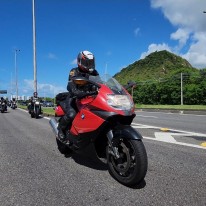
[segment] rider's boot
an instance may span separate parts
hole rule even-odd
[[[65,142],[66,140],[66,130],[68,125],[68,121],[65,120],[64,117],[62,117],[59,122],[59,124],[57,128],[58,130],[58,136],[61,141]]]

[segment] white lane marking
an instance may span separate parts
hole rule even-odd
[[[157,127],[149,125],[145,125],[134,123],[132,123],[132,127],[136,128],[136,129],[140,128],[144,128],[149,129],[149,128],[154,129],[160,129],[160,127]]]
[[[174,129],[170,128],[168,128],[168,131],[183,133],[189,134],[195,136],[201,136],[206,137],[206,134],[200,133],[192,132],[181,130]],[[163,127],[159,127],[150,125],[136,124],[138,123],[132,123],[132,127],[137,128],[137,129],[140,128],[147,128],[160,129]]]
[[[149,118],[159,118],[155,116],[150,116],[140,115],[136,115],[136,117],[140,117]]]
[[[173,135],[182,136],[186,136],[190,135],[195,136],[201,136],[206,137],[206,135],[201,133],[197,133],[184,131],[180,130],[170,129],[168,129],[174,131],[179,133],[165,132],[155,132],[155,138],[151,137],[149,137],[143,136],[144,139],[147,139],[155,141],[159,141],[167,143],[171,143],[173,144],[185,146],[197,148],[202,149],[206,149],[206,147],[205,147],[198,145],[186,143],[181,142],[177,142],[172,136]],[[161,129],[161,127],[157,127],[149,125],[143,125],[135,123],[132,123],[132,127],[134,127],[136,129],[140,128],[151,129]]]
[[[187,143],[177,142],[175,142],[170,144],[173,144],[185,146],[192,147],[200,149],[205,149],[206,151],[206,147],[205,147],[198,145],[191,144]],[[146,139],[156,141],[161,141],[162,143],[162,141],[155,138],[143,136],[143,139]],[[166,143],[169,143],[167,142],[163,141]]]
[[[42,117],[48,120],[50,120],[52,118],[46,117]]]
[[[160,141],[172,143],[176,143],[177,141],[171,136],[175,133],[170,133],[158,132],[153,133],[155,134],[155,138]]]

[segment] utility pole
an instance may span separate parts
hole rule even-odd
[[[32,0],[32,6],[33,22],[33,59],[34,75],[34,92],[38,93],[37,92],[37,70],[36,66],[37,68],[36,63],[36,34],[35,19],[35,0]]]
[[[17,52],[21,52],[20,51],[19,49],[15,49],[15,73],[16,83],[15,81],[16,89],[16,100],[18,104],[18,78],[17,65]]]
[[[183,75],[181,71],[181,105],[183,105]]]
[[[12,100],[13,96],[13,82],[12,71],[11,73],[11,84],[10,88],[11,86],[10,91],[10,95],[11,95],[10,99]]]

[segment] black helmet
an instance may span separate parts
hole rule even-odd
[[[38,93],[36,92],[34,92],[33,95],[36,99],[38,95]]]
[[[78,54],[77,61],[78,67],[83,71],[87,73],[88,72],[93,72],[93,71],[95,68],[95,60],[94,56],[91,52],[87,51],[82,51]]]

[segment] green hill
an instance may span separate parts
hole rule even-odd
[[[191,66],[191,64],[186,60],[176,55],[165,50],[163,51],[157,51],[150,54],[143,59],[142,59],[131,64],[125,68],[124,68],[118,73],[113,76],[122,84],[126,84],[129,81],[141,82],[142,81],[154,81],[156,80],[168,78],[182,72],[187,73],[199,73],[199,70]]]

